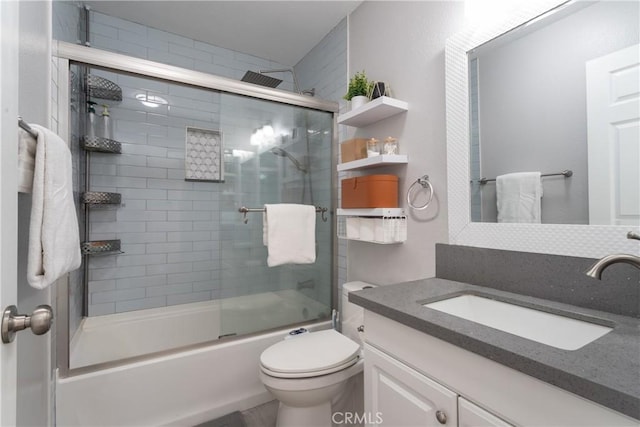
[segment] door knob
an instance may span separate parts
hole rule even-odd
[[[437,421],[441,424],[446,424],[447,420],[447,417],[445,412],[439,410],[435,413]]]
[[[4,310],[0,327],[2,340],[3,343],[9,343],[14,340],[16,332],[29,328],[36,335],[42,335],[49,331],[53,320],[53,309],[48,305],[38,305],[31,315],[19,315],[16,305],[11,305]]]

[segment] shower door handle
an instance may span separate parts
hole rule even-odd
[[[53,321],[53,311],[50,305],[39,305],[31,315],[19,315],[16,305],[11,305],[4,310],[0,326],[2,342],[6,344],[14,340],[16,332],[30,328],[35,335],[42,335],[49,331]]]

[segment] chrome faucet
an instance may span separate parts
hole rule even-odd
[[[612,254],[614,255],[609,255],[602,258],[592,265],[585,273],[587,275],[593,278],[600,280],[603,271],[609,266],[616,263],[624,263],[629,264],[639,269],[640,269],[640,256],[625,254]],[[630,239],[640,240],[640,235],[631,231],[627,232],[627,238]]]

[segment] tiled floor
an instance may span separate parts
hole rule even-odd
[[[194,427],[275,427],[276,423],[276,418],[279,401],[275,400],[242,412],[237,411],[216,419],[200,424]]]

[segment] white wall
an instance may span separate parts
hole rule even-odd
[[[463,28],[464,2],[388,2],[365,2],[350,16],[349,31],[349,75],[364,69],[370,79],[386,81],[391,85],[393,96],[409,103],[408,112],[356,131],[355,136],[384,138],[391,135],[399,138],[400,152],[409,156],[408,166],[375,169],[375,173],[397,174],[400,178],[400,206],[406,207],[406,192],[410,184],[424,174],[428,174],[435,190],[435,196],[431,206],[424,212],[409,212],[408,241],[399,245],[379,245],[350,241],[348,245],[348,275],[350,280],[365,280],[379,285],[435,276],[435,243],[448,241],[447,230],[445,99],[444,48],[446,39]]]

